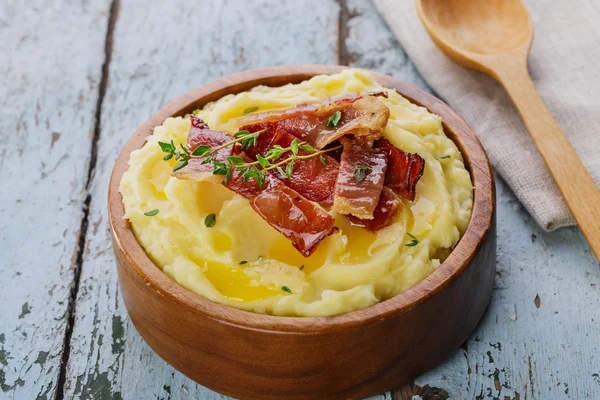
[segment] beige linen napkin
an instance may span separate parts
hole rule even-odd
[[[478,72],[468,70],[454,63],[435,46],[426,32],[417,14],[414,0],[375,0],[375,4],[403,47],[433,90],[467,121],[480,138],[494,166],[543,229],[552,230],[575,223],[544,163],[506,92],[494,79]],[[538,90],[554,116],[566,134],[598,186],[600,186],[600,22],[600,0],[532,0],[526,2],[534,24],[534,40],[529,59],[529,70]]]

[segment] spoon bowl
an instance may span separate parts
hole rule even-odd
[[[444,1],[434,0],[422,0],[417,2],[418,12],[429,34],[441,50],[456,62],[471,69],[481,70],[487,73],[491,72],[487,67],[487,63],[492,58],[512,53],[516,53],[525,60],[533,40],[533,26],[528,13],[520,0],[491,1],[487,0],[448,0]]]

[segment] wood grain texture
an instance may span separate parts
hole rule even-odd
[[[600,319],[600,310],[593,306],[600,297],[600,267],[577,228],[569,228],[550,233],[543,231],[525,210],[502,179],[497,178],[498,210],[498,247],[497,270],[492,300],[485,317],[477,329],[461,347],[441,365],[416,379],[413,384],[400,388],[394,392],[395,400],[413,400],[413,395],[426,399],[539,399],[600,399],[600,359],[598,355],[600,332],[597,323]],[[401,48],[387,49],[386,58],[363,52],[359,49],[376,48],[393,36],[384,23],[377,23],[378,17],[370,2],[348,2],[350,16],[347,46],[349,54],[355,54],[351,65],[369,67],[380,72],[389,72],[390,68],[402,70],[404,53]],[[410,75],[403,79],[420,85],[419,81],[410,81]],[[389,60],[400,60],[390,67]],[[443,326],[438,329],[443,335]]]
[[[528,71],[527,60],[533,39],[533,24],[522,0],[513,0],[493,3],[483,0],[456,0],[443,2],[428,0],[419,0],[417,4],[418,13],[432,39],[448,56],[458,63],[470,68],[482,71],[496,78],[504,87],[515,104],[535,144],[572,214],[598,259],[600,261],[600,191],[575,150],[537,91]]]
[[[56,395],[71,304],[70,296],[76,274],[81,221],[83,217],[91,142],[101,72],[108,2],[80,3],[32,1],[25,6],[22,2],[5,1],[0,4],[0,141],[0,171],[2,178],[0,201],[0,274],[2,281],[0,298],[0,399],[51,399]]]
[[[580,231],[575,228],[565,228],[552,233],[544,232],[523,208],[502,179],[498,179],[498,263],[492,300],[483,321],[462,347],[438,367],[415,380],[415,386],[436,388],[447,392],[451,399],[485,399],[489,398],[510,399],[600,399],[600,383],[599,330],[600,310],[589,304],[595,304],[600,296],[600,266],[589,249]]]
[[[121,290],[130,317],[136,328],[152,348],[169,363],[195,380],[220,392],[246,399],[343,399],[372,395],[405,382],[435,365],[464,341],[479,321],[491,295],[495,267],[496,243],[494,210],[495,206],[495,189],[491,167],[479,141],[464,121],[440,100],[413,86],[384,75],[372,74],[383,86],[392,88],[413,102],[423,106],[442,117],[446,134],[456,143],[471,174],[474,188],[473,210],[469,224],[457,246],[439,268],[417,285],[399,295],[370,307],[337,316],[311,318],[277,317],[244,312],[208,300],[183,289],[156,268],[137,241],[129,224],[124,218],[122,199],[118,187],[123,173],[127,170],[130,153],[142,146],[151,130],[169,116],[180,116],[223,96],[248,90],[259,84],[274,86],[301,82],[315,75],[337,73],[341,67],[318,65],[265,68],[230,75],[193,90],[163,107],[141,126],[127,143],[116,162],[109,188],[109,216]],[[431,335],[432,328],[447,323],[446,335]]]
[[[66,7],[66,2],[28,2],[26,6],[11,0],[0,5],[0,48],[4,58],[0,65],[0,136],[1,144],[0,171],[11,171],[0,197],[0,255],[0,266],[6,289],[0,292],[0,399],[52,398],[56,388],[68,292],[72,272],[67,270],[77,242],[74,237],[80,225],[89,141],[103,51],[104,33],[109,6],[104,2]],[[79,293],[65,398],[195,399],[223,399],[227,398],[203,388],[168,366],[142,341],[129,322],[118,294],[105,216],[105,189],[116,152],[136,127],[167,100],[207,81],[244,68],[290,62],[335,62],[338,8],[333,2],[271,3],[274,7],[259,12],[264,1],[240,9],[241,1],[227,1],[234,6],[212,14],[228,29],[233,26],[244,46],[247,65],[237,59],[241,46],[213,49],[196,46],[198,58],[208,63],[214,52],[221,65],[195,65],[191,59],[174,65],[171,61],[184,44],[175,31],[199,39],[208,31],[191,25],[190,3],[177,2],[178,12],[156,2],[147,3],[156,13],[140,4],[124,0],[123,9],[130,28],[120,27],[115,38],[119,62],[112,67],[102,133],[93,195],[82,283]],[[413,393],[423,398],[480,399],[600,399],[599,308],[594,306],[600,296],[600,268],[578,229],[568,228],[547,234],[538,227],[501,179],[497,179],[498,195],[498,268],[492,302],[485,319],[466,343],[442,364],[395,394],[396,399],[413,399]],[[423,86],[414,68],[368,0],[348,0],[346,46],[352,65],[371,68]],[[30,168],[29,158],[17,156],[23,144],[15,132],[40,149],[37,168]],[[40,127],[25,119],[27,110],[36,110],[36,100],[42,101]],[[251,21],[259,15],[263,24],[289,34],[274,37]],[[32,236],[39,244],[36,253],[29,254],[20,246]],[[73,50],[73,59],[55,51],[52,45]],[[73,94],[81,86],[84,101],[76,101]],[[41,162],[45,162],[46,184],[41,181]],[[70,154],[52,174],[51,169],[66,154]],[[75,118],[89,111],[85,125]],[[233,43],[232,35],[224,31],[226,43]],[[240,13],[247,17],[237,30]],[[220,25],[214,21],[201,19],[202,24]],[[65,264],[62,274],[52,268]],[[85,141],[74,137],[84,131]],[[204,11],[208,0],[196,7]],[[181,44],[169,54],[172,43]],[[41,190],[26,187],[34,182]],[[188,21],[175,27],[173,21]],[[177,75],[168,75],[168,65]],[[269,46],[268,58],[261,56]],[[167,19],[171,24],[156,25]]]
[[[375,70],[380,73],[392,76],[421,88],[431,93],[431,89],[423,79],[407,55],[402,49],[394,36],[386,26],[384,21],[371,1],[357,0],[347,0],[345,4],[348,16],[348,27],[344,41],[349,56],[348,65],[355,67]]]

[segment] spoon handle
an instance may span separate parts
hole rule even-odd
[[[560,191],[567,205],[596,256],[600,261],[600,191],[596,185],[572,146],[537,91],[533,82],[528,72],[526,63],[499,64],[495,69],[494,74],[508,92],[519,111],[532,138],[544,160]]]

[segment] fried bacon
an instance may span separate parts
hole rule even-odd
[[[241,127],[240,130],[246,130],[252,133],[262,130],[267,129],[267,130],[259,135],[256,139],[256,144],[243,150],[245,154],[253,160],[256,160],[257,155],[265,156],[269,149],[275,145],[282,131],[277,129],[276,123],[267,122],[258,124],[245,126]]]
[[[331,215],[272,175],[266,173],[264,185],[260,189],[254,177],[246,181],[238,170],[234,170],[231,177],[227,183],[223,183],[226,187],[248,199],[253,209],[271,226],[290,240],[295,248],[306,257],[310,256],[316,249],[320,241],[338,230],[334,227],[335,221]],[[188,150],[191,152],[201,145],[216,147],[230,141],[232,137],[222,132],[212,130],[199,118],[192,116],[192,125],[188,139]],[[208,174],[222,179],[222,176],[213,175],[213,163],[202,164],[202,158],[191,158],[187,167],[174,173],[175,177],[193,180],[208,180],[204,177]],[[231,155],[231,147],[227,147],[228,153],[218,151],[214,158],[221,162],[226,162],[227,156]],[[246,163],[253,161],[246,155],[242,153],[242,157]],[[186,173],[179,173],[187,169]]]
[[[274,228],[288,238],[296,249],[306,257],[310,256],[316,249],[320,241],[337,231],[334,218],[325,211],[314,204],[283,183],[280,183],[271,189],[264,190],[250,201],[251,205],[256,212]]]
[[[388,97],[386,92],[378,92],[376,93],[366,93],[362,95],[350,94],[330,98],[318,103],[310,103],[284,110],[249,115],[240,118],[240,122],[243,126],[274,123],[277,127],[309,143],[317,149],[322,149],[329,144],[348,134],[359,137],[370,143],[381,137],[389,117],[389,110],[378,96]],[[338,111],[341,113],[339,122],[334,126],[327,124],[331,116]]]
[[[211,130],[204,122],[201,118],[191,115],[191,127],[188,135],[187,148],[191,154],[199,145],[204,145],[212,148],[217,147],[231,141],[233,137],[223,132]],[[223,182],[223,175],[213,175],[213,163],[202,164],[203,159],[197,158],[191,158],[188,162],[187,166],[173,173],[174,177],[197,181],[210,181],[218,183]],[[218,151],[215,155],[215,160],[219,162],[226,162],[227,157],[231,155],[233,147],[229,146]]]
[[[424,159],[417,154],[407,153],[397,148],[387,140],[382,138],[375,143],[375,147],[379,148],[385,152],[388,158],[388,166],[385,178],[385,184],[401,196],[411,201],[415,200],[416,192],[416,185],[423,173],[425,165]]]
[[[224,184],[226,187],[248,199],[253,209],[271,226],[290,240],[293,246],[306,257],[310,256],[316,249],[320,241],[337,231],[334,218],[325,211],[273,176],[266,174],[264,187],[260,189],[253,177],[245,183],[242,175],[236,170],[227,184]]]
[[[396,216],[402,207],[402,203],[396,194],[389,187],[384,187],[381,193],[378,204],[373,213],[373,219],[362,219],[349,214],[347,217],[353,225],[365,228],[372,232],[376,232],[392,224]]]
[[[333,158],[323,153],[323,162],[319,156],[305,159],[298,159],[294,161],[293,175],[291,179],[282,176],[277,170],[273,169],[270,173],[309,200],[326,205],[333,204],[334,185],[338,175],[339,163]],[[256,155],[265,156],[268,150],[276,144],[286,149],[296,137],[279,127],[274,123],[266,123],[243,127],[242,129],[254,132],[267,128],[272,129],[259,135],[255,146],[244,151],[252,160],[256,160]],[[291,152],[286,152],[277,160],[284,160],[291,156]],[[300,149],[298,153],[299,156],[309,155],[310,152]]]
[[[226,187],[248,199],[252,208],[271,226],[286,237],[300,253],[307,257],[315,251],[321,240],[337,231],[334,218],[316,204],[331,205],[336,212],[347,216],[352,224],[375,232],[392,224],[402,207],[401,197],[414,201],[416,185],[423,173],[425,162],[419,155],[404,152],[382,137],[389,115],[389,110],[378,96],[388,97],[385,92],[360,94],[348,94],[330,98],[322,102],[306,104],[286,110],[256,114],[241,117],[242,129],[253,133],[262,130],[254,145],[243,149],[237,144],[218,150],[209,163],[202,163],[206,158],[190,157],[187,166],[172,174],[178,178],[223,183]],[[265,157],[274,146],[289,147],[296,138],[321,150],[338,139],[343,145],[343,152],[333,157],[333,153],[295,160],[292,177],[284,176],[274,168],[265,173],[264,185],[260,188],[255,177],[246,180],[236,167],[227,176],[231,178],[224,184],[223,175],[215,175],[213,162],[228,163],[227,158],[233,154],[239,155],[247,164],[256,161],[258,155]],[[191,154],[198,146],[219,147],[235,139],[231,135],[210,129],[200,118],[191,115],[192,124],[188,138],[187,149]],[[327,122],[338,110],[340,114],[337,123]],[[293,154],[288,151],[280,156],[279,162],[288,158]],[[298,156],[310,155],[310,151],[299,149]]]
[[[373,214],[378,203],[383,188],[387,166],[387,157],[384,151],[362,145],[354,141],[344,140],[344,151],[341,159],[340,168],[335,187],[334,203],[333,207],[336,212],[346,215],[350,214],[362,219],[374,219]]]

